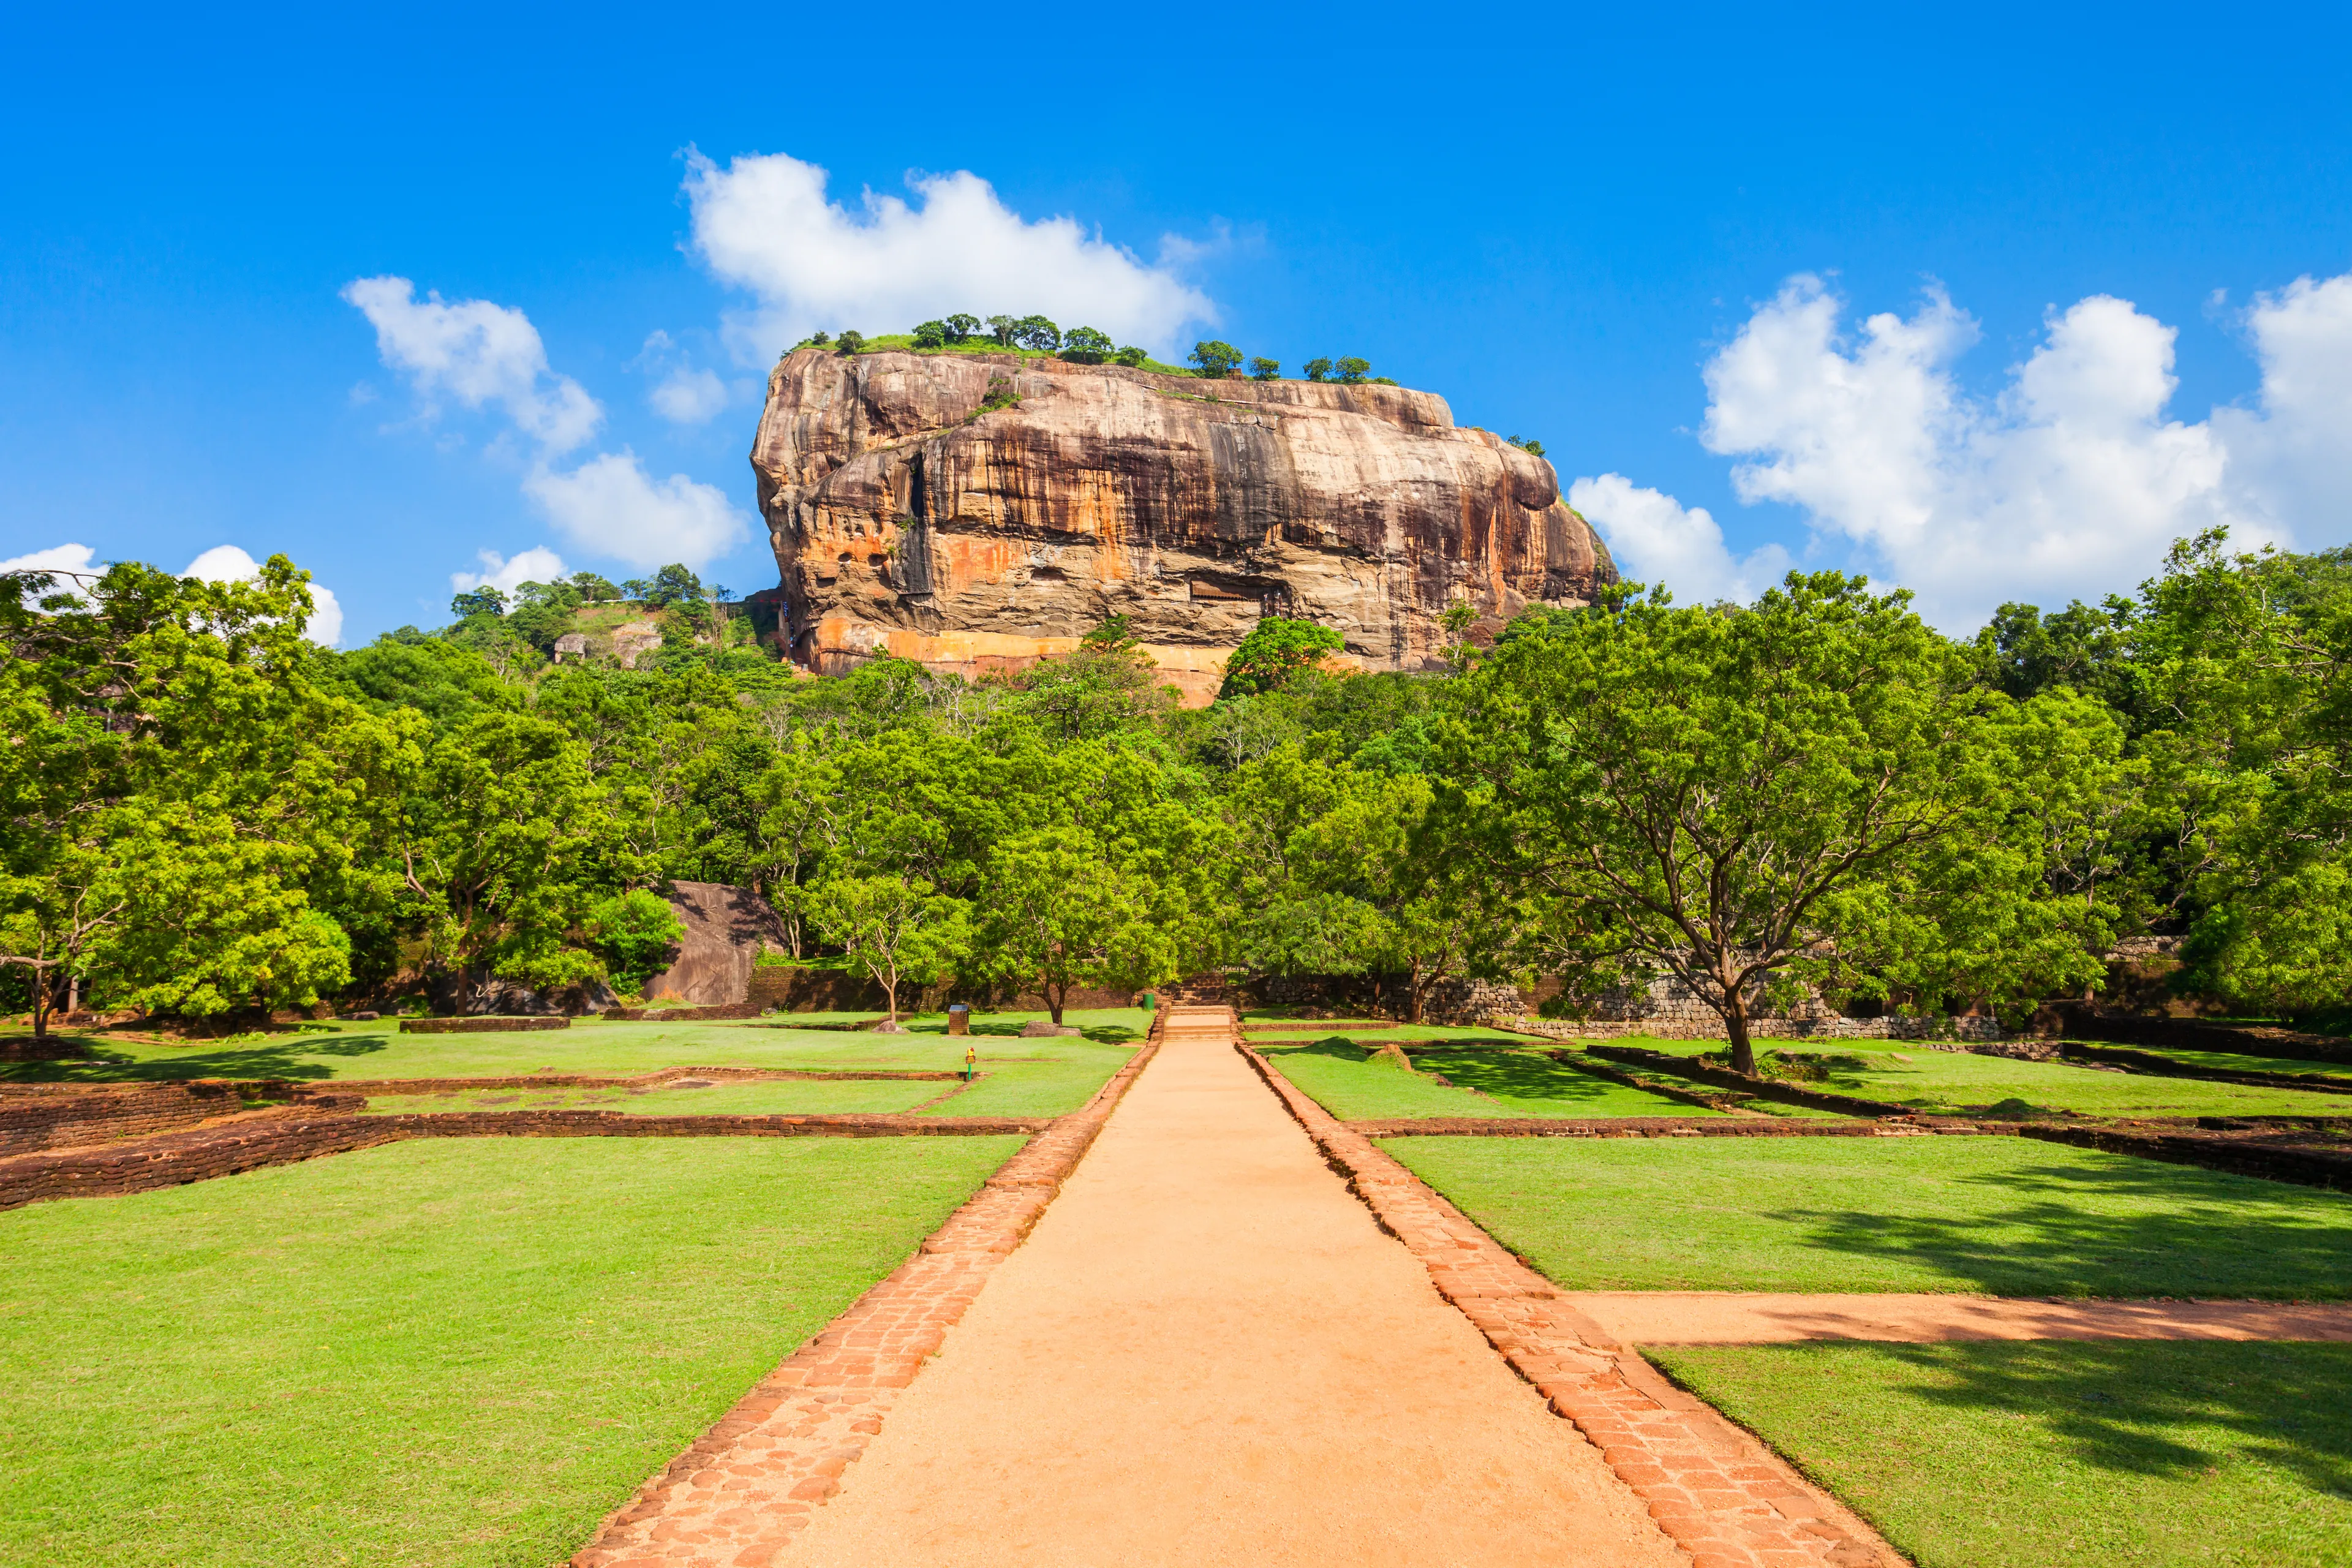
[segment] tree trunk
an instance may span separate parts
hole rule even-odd
[[[1751,1078],[1756,1075],[1756,1061],[1749,1034],[1746,999],[1736,988],[1727,992],[1724,1017],[1729,1042],[1729,1060],[1732,1070]]]
[[[49,975],[46,970],[36,968],[33,972],[32,997],[33,1001],[33,1029],[35,1041],[44,1041],[47,1038],[48,991]]]
[[[898,981],[895,967],[892,967],[883,978],[887,1013],[887,1021],[894,1026],[898,1023],[897,993]]]
[[[1423,960],[1416,954],[1412,961],[1410,1002],[1408,1023],[1418,1026],[1423,1021],[1423,994],[1422,974]]]
[[[1051,1021],[1055,1026],[1061,1027],[1068,984],[1066,981],[1055,985],[1050,979],[1044,983],[1043,989],[1045,997],[1048,1004]]]

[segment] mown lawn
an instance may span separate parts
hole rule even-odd
[[[1023,1140],[1002,1138],[419,1141],[146,1194],[45,1204],[1,1215],[0,1399],[0,1561],[96,1565],[499,1564],[541,1568],[575,1551],[596,1523],[785,1355],[908,1255]]]
[[[1869,1519],[1921,1568],[2042,1568],[2060,1563],[2129,1564],[2134,1568],[2246,1568],[2352,1563],[2352,1344],[2202,1342],[2006,1342],[1919,1345],[1818,1344],[1661,1348],[1646,1352],[1679,1381],[1763,1437]]]
[[[1616,1083],[1554,1061],[1540,1052],[1476,1048],[1411,1050],[1418,1072],[1342,1039],[1292,1046],[1255,1044],[1278,1071],[1332,1114],[1344,1120],[1419,1116],[1486,1117],[1509,1116],[1604,1117],[1622,1116],[1712,1116],[1719,1113]],[[1438,1073],[1458,1088],[1437,1084],[1428,1074]]]
[[[1838,1041],[1811,1044],[1759,1043],[1759,1050],[1774,1050],[1827,1069],[1822,1079],[1798,1085],[1944,1113],[2021,1119],[2069,1110],[2084,1115],[2107,1117],[2282,1114],[2352,1116],[2352,1097],[2143,1075],[2070,1065],[1934,1050],[1906,1042]],[[1640,1039],[1622,1042],[1685,1057],[1723,1050],[1722,1042]]]
[[[766,1081],[667,1084],[651,1088],[475,1090],[450,1094],[370,1096],[366,1110],[371,1114],[541,1110],[594,1110],[650,1116],[878,1112],[901,1112],[960,1088],[957,1083],[934,1081],[778,1079]]]
[[[985,1079],[973,1087],[971,1114],[1058,1114],[1076,1108],[1130,1056],[1149,1027],[1150,1015],[1139,1008],[1068,1014],[1082,1036],[1023,1039],[1017,1032],[1034,1014],[980,1015],[969,1039],[950,1037],[944,1017],[908,1020],[909,1034],[895,1035],[798,1028],[802,1016],[732,1023],[609,1022],[586,1019],[558,1031],[438,1035],[402,1035],[393,1023],[342,1024],[215,1043],[162,1046],[91,1037],[100,1060],[0,1064],[0,1081],[115,1081],[216,1077],[326,1082],[337,1079],[510,1076],[538,1072],[626,1075],[669,1068],[729,1067],[870,1071],[961,1071],[967,1045],[976,1049]],[[852,1109],[811,1099],[772,1103],[774,1110]],[[938,1085],[898,1104],[857,1109],[908,1109],[946,1087]],[[961,1096],[952,1113],[966,1113]]]
[[[1703,1289],[1978,1292],[2011,1296],[2346,1298],[2352,1295],[2352,1199],[2339,1194],[2004,1136],[1602,1141],[1394,1137],[1381,1145],[1553,1280],[1570,1289]]]
[[[2352,1063],[2322,1061],[2166,1047],[2128,1046],[2107,1048],[2126,1048],[2180,1062],[2185,1065],[2228,1071],[2317,1075],[2352,1085]],[[2352,1114],[2352,1100],[2346,1100],[2347,1114]],[[2096,1047],[2104,1042],[2085,1042]]]

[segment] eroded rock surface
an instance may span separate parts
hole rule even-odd
[[[1581,605],[1616,573],[1597,534],[1562,501],[1550,465],[1482,430],[1456,427],[1442,397],[1386,385],[1200,380],[1000,355],[877,353],[849,358],[805,348],[776,366],[751,458],[786,604],[780,637],[797,663],[832,674],[883,651],[971,675],[1067,651],[1104,617],[1121,614],[1190,701],[1213,695],[1224,658],[1265,613],[1309,617],[1341,631],[1350,658],[1370,669],[1418,669],[1434,664],[1448,638],[1438,617],[1455,602],[1498,621],[1534,603]]]

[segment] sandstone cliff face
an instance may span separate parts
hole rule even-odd
[[[970,674],[1067,650],[1105,616],[1126,615],[1169,679],[1196,702],[1214,694],[1223,660],[1265,613],[1308,617],[1341,631],[1349,657],[1367,668],[1415,669],[1433,664],[1446,637],[1437,617],[1453,603],[1468,603],[1484,618],[1507,618],[1532,602],[1580,605],[1616,573],[1597,535],[1561,499],[1551,467],[1486,432],[1455,427],[1443,398],[1383,385],[1201,380],[1015,357],[880,353],[848,359],[807,348],[777,365],[751,457],[786,606],[780,637],[796,662],[832,674],[883,650]]]

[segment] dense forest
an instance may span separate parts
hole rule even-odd
[[[1570,1013],[1612,987],[1678,974],[1725,1016],[1742,1057],[1748,1015],[1800,984],[1903,1010],[2023,1012],[2046,997],[2095,993],[2117,942],[2147,933],[2181,937],[2177,986],[2242,1014],[2325,1017],[2352,992],[2345,670],[2352,647],[2352,562],[2346,553],[2235,555],[2219,533],[2180,543],[2138,595],[2052,613],[2010,605],[1972,639],[1939,636],[1895,595],[1833,573],[1795,575],[1751,605],[1682,606],[1630,584],[1589,609],[1532,611],[1489,636],[1464,606],[1445,673],[1343,674],[1324,662],[1337,637],[1308,623],[1268,619],[1230,663],[1223,697],[1183,710],[1119,623],[1102,625],[1071,656],[972,683],[882,658],[841,679],[811,679],[750,642],[746,619],[679,568],[622,586],[593,578],[459,597],[453,624],[337,653],[306,642],[307,576],[281,556],[251,583],[208,584],[125,563],[97,577],[1,577],[0,1006],[131,1008],[195,1019],[498,978],[535,988],[632,987],[660,964],[677,927],[658,889],[671,878],[749,885],[773,905],[804,958],[846,952],[906,979],[940,971],[1040,988],[1149,984],[1202,971],[1391,976],[1413,1001],[1444,977],[1561,975]],[[635,659],[549,658],[554,640],[602,605],[657,616],[663,640]]]

